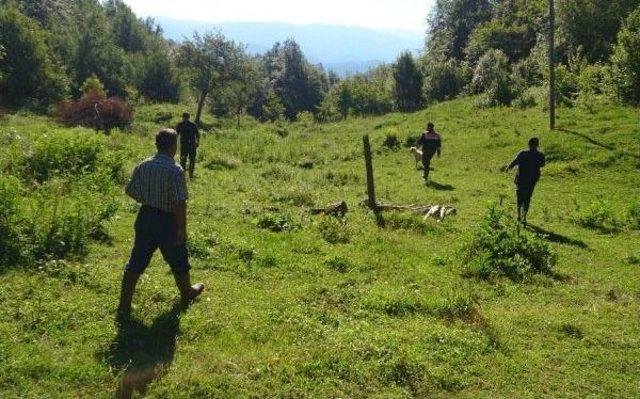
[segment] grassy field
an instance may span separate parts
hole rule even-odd
[[[137,288],[132,321],[119,326],[113,321],[121,274],[131,248],[136,205],[117,190],[118,210],[100,240],[91,243],[86,254],[62,261],[10,266],[0,270],[0,398],[107,398],[131,394],[155,398],[640,398],[640,231],[628,219],[628,209],[640,199],[640,111],[606,105],[592,113],[562,108],[557,133],[546,130],[546,115],[539,110],[474,109],[472,100],[455,100],[412,114],[399,114],[320,125],[309,121],[280,125],[262,125],[246,120],[242,129],[235,129],[232,122],[210,120],[199,156],[197,178],[190,183],[189,230],[194,279],[206,283],[206,293],[184,314],[175,309],[177,293],[168,269],[158,254]],[[467,276],[464,252],[490,203],[502,200],[509,211],[515,195],[511,175],[498,172],[536,134],[550,160],[535,196],[530,219],[559,257],[555,276],[536,275],[518,283],[503,277],[487,281]],[[379,201],[398,204],[443,204],[456,206],[459,214],[439,224],[410,214],[386,214],[387,228],[377,229],[374,217],[358,204],[366,197],[361,135],[371,134]],[[181,113],[181,107],[153,106],[139,108],[133,133],[114,133],[104,140],[110,152],[123,158],[126,175],[139,160],[153,152],[153,133],[166,122],[163,112]],[[5,145],[0,151],[3,173],[21,156],[10,143],[67,133],[91,138],[93,131],[62,129],[43,117],[12,115],[0,123],[0,135]],[[402,145],[409,136],[417,136],[431,119],[444,137],[442,158],[434,161],[432,176],[437,184],[426,188],[406,148],[390,149],[382,145],[387,135],[396,135]],[[350,208],[346,221],[310,215],[309,209],[346,199]]]

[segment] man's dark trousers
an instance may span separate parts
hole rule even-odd
[[[537,182],[527,182],[525,183],[521,183],[517,184],[516,195],[517,193],[517,205],[519,209],[523,209],[525,213],[529,211],[531,201],[535,188]]]
[[[427,180],[429,176],[431,159],[432,160],[436,153],[435,151],[424,151],[423,154],[422,158],[422,162],[424,170],[424,179]]]
[[[187,159],[189,163],[188,170],[190,178],[193,178],[195,166],[196,154],[197,150],[195,145],[181,144],[181,156],[180,154],[181,165],[186,172],[187,168]]]

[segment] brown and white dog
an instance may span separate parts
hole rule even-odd
[[[423,152],[416,147],[411,147],[409,151],[413,156],[415,160],[416,165],[416,169],[417,169],[421,168],[419,166],[422,161],[423,153]]]

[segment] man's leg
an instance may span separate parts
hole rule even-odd
[[[430,170],[430,168],[431,156],[425,154],[422,159],[423,166],[424,172],[423,177],[424,175],[425,182],[429,182],[428,181]]]
[[[527,217],[529,210],[532,197],[535,187],[535,185],[531,185],[533,186],[527,187],[527,189],[524,193],[523,204],[523,216],[522,220],[525,225],[527,222]]]
[[[195,147],[189,150],[189,173],[190,179],[194,177],[195,164],[196,158],[196,151]]]
[[[188,154],[187,149],[182,146],[182,144],[181,143],[180,152],[180,163],[184,171],[185,170],[186,171],[187,166],[187,162]]]
[[[517,203],[517,221],[520,222],[522,221],[522,210],[524,205],[524,201],[523,188],[524,187],[518,186],[516,191]]]
[[[174,274],[174,278],[182,299],[183,301],[187,302],[192,300],[199,296],[204,290],[204,284],[200,283],[191,286],[190,272],[179,274]]]
[[[125,271],[122,278],[120,300],[118,311],[119,315],[126,315],[130,313],[132,301],[136,286],[140,276],[149,264],[156,249],[157,245],[153,237],[149,232],[149,216],[143,208],[139,213],[135,225],[135,235],[134,246],[131,253],[130,259],[125,268]]]

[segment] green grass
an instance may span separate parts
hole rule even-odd
[[[134,301],[133,322],[116,327],[114,316],[122,270],[131,248],[136,206],[121,193],[118,215],[106,226],[109,239],[92,243],[86,256],[34,265],[14,265],[0,270],[0,398],[111,398],[122,385],[145,387],[145,398],[525,398],[640,397],[640,359],[640,234],[627,219],[630,207],[640,199],[640,111],[608,106],[591,113],[562,108],[557,133],[546,130],[547,117],[539,110],[474,109],[472,98],[439,104],[416,114],[399,114],[320,125],[308,122],[286,125],[260,125],[247,119],[238,131],[231,121],[208,120],[195,181],[190,183],[189,224],[194,278],[207,284],[205,295],[184,314],[173,311],[176,293],[169,270],[158,254],[140,283]],[[540,275],[516,284],[507,278],[485,281],[465,276],[464,251],[491,202],[515,200],[511,175],[498,172],[533,135],[538,135],[551,159],[534,198],[529,222],[547,232],[546,239],[558,256],[557,277]],[[362,134],[372,135],[378,197],[383,203],[453,205],[459,213],[440,224],[409,214],[388,215],[388,227],[378,230],[374,217],[359,205],[365,196]],[[125,158],[125,172],[153,151],[152,137],[167,111],[178,117],[183,108],[160,105],[139,109],[133,133],[114,133],[107,140],[109,150]],[[392,134],[402,143],[419,133],[429,119],[434,121],[444,138],[443,157],[434,161],[432,176],[442,189],[426,188],[407,150],[390,150],[382,144]],[[0,122],[0,140],[8,149],[15,140],[29,141],[58,129],[46,118],[16,114]],[[619,224],[616,229],[591,228],[585,211],[603,198]],[[310,215],[308,209],[345,199],[351,208],[344,222]],[[6,173],[16,154],[0,149],[0,164]]]

